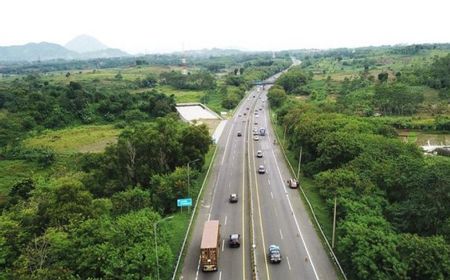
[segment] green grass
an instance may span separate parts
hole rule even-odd
[[[67,154],[81,152],[102,152],[108,144],[115,143],[121,130],[115,128],[111,125],[88,125],[84,126],[81,126],[59,130],[51,131],[47,131],[42,134],[25,140],[24,142],[25,146],[32,147],[47,147],[52,149],[56,152],[62,154]]]
[[[410,132],[408,135],[407,141],[409,142],[407,143],[415,143],[417,140],[417,134],[414,132]]]
[[[168,228],[170,228],[167,239],[166,239],[171,249],[174,254],[174,262],[172,266],[174,269],[177,259],[178,255],[180,252],[181,248],[190,220],[191,214],[194,209],[192,207],[189,212],[188,209],[184,208],[182,213],[180,208],[180,211],[174,214],[172,218],[166,222]],[[196,179],[191,181],[190,189],[193,202],[193,206],[194,205],[203,182],[206,176],[207,171],[210,164],[213,159],[214,152],[215,150],[215,146],[211,146],[208,152],[205,157],[205,162],[202,168],[200,175]],[[182,257],[180,264],[180,269],[182,266],[184,260]],[[181,274],[181,269],[177,271]]]
[[[1,160],[0,163],[0,204],[5,196],[13,185],[23,179],[31,177],[35,172],[36,167],[33,163],[27,162],[23,160]]]
[[[169,86],[159,86],[158,85],[157,90],[167,95],[171,95],[173,94],[177,103],[183,103],[200,102],[201,97],[205,94],[204,91],[196,90],[179,90]]]
[[[205,105],[217,113],[220,114],[220,112],[226,112],[229,110],[222,107],[223,96],[220,93],[216,92],[214,93],[209,95],[209,99]]]

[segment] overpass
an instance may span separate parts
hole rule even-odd
[[[274,81],[270,81],[267,80],[263,81],[253,81],[252,84],[255,85],[273,85],[274,83]]]

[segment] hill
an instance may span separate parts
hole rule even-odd
[[[0,61],[28,61],[49,60],[61,58],[66,59],[76,59],[79,55],[78,53],[71,51],[57,44],[45,42],[39,43],[29,43],[25,45],[9,46],[4,47],[0,47]]]
[[[81,35],[74,38],[67,43],[64,47],[68,49],[69,50],[74,51],[80,53],[94,52],[106,49],[109,49],[109,47],[102,43],[100,41],[93,37],[88,35]]]

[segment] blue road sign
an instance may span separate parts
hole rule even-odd
[[[188,206],[192,206],[192,198],[185,198],[183,199],[177,199],[177,206],[180,207]]]

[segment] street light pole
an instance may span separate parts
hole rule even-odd
[[[187,195],[189,199],[190,185],[190,163],[192,163],[200,160],[201,159],[196,159],[194,160],[193,160],[187,163],[187,188],[188,190]]]
[[[158,221],[153,224],[154,226],[154,235],[155,247],[155,251],[157,266],[157,278],[158,280],[160,279],[159,272],[159,261],[158,254],[157,237],[156,232],[157,224],[165,220],[168,220],[173,218],[173,216],[168,216],[170,217],[167,217]]]

